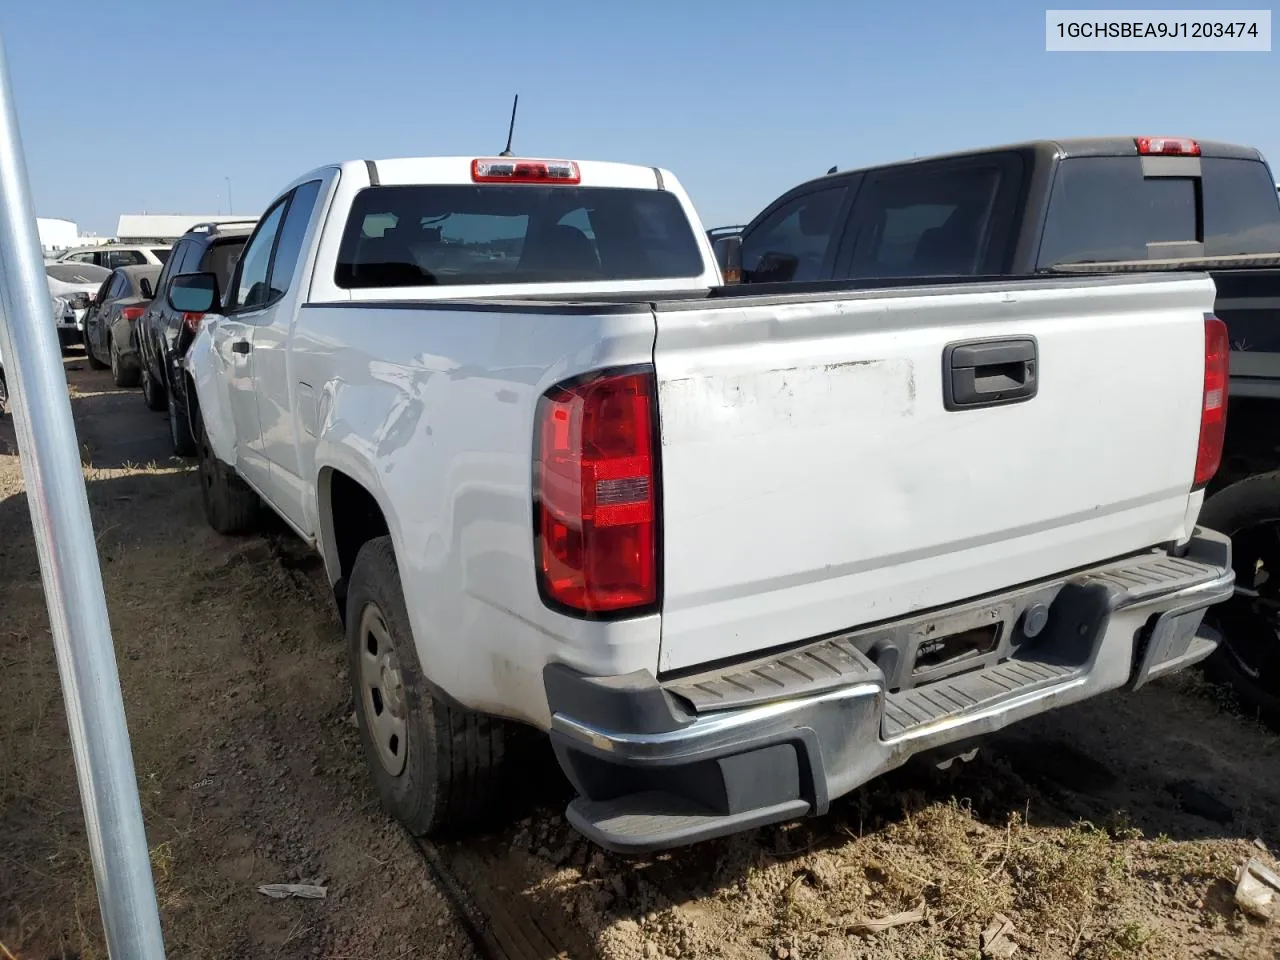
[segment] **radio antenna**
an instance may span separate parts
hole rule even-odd
[[[505,148],[499,156],[503,157],[513,156],[511,151],[514,126],[518,104],[518,94],[516,94],[514,99],[509,126],[508,137]]]

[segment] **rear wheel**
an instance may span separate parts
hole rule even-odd
[[[198,420],[198,475],[201,486],[202,502],[207,521],[214,530],[225,535],[241,534],[252,531],[258,519],[261,503],[255,492],[228,466],[217,458],[212,449],[202,420]]]
[[[149,369],[144,369],[141,373],[142,396],[148,408],[154,411],[160,411],[166,409],[165,387],[158,382]]]
[[[167,403],[171,434],[171,441],[174,454],[183,457],[190,456],[197,452],[197,443],[192,431],[186,404],[179,403],[171,386],[166,391]]]
[[[108,350],[113,381],[118,387],[127,388],[138,386],[139,372],[136,365],[121,358],[116,347],[115,341],[111,340],[108,344]]]
[[[386,810],[415,836],[457,831],[476,826],[491,818],[510,797],[512,738],[523,732],[503,721],[447,703],[433,695],[419,663],[390,537],[382,536],[362,545],[352,570],[346,605],[349,670],[360,733],[374,780]]]
[[[1274,728],[1280,729],[1280,471],[1248,477],[1220,490],[1207,500],[1199,520],[1206,527],[1230,536],[1232,543],[1232,560],[1236,578],[1235,596],[1210,610],[1207,617],[1223,634],[1222,644],[1204,666],[1208,677],[1232,687],[1244,709]]]
[[[91,346],[87,328],[83,333],[82,338],[88,364],[91,369],[98,370],[106,369],[108,365],[97,358]]]

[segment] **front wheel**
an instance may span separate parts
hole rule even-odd
[[[1206,618],[1218,627],[1223,638],[1218,650],[1205,662],[1205,673],[1212,679],[1230,686],[1246,711],[1276,729],[1280,729],[1280,471],[1248,477],[1222,489],[1208,499],[1199,517],[1203,526],[1231,537],[1236,590],[1232,598],[1210,610]]]
[[[231,468],[216,457],[210,443],[202,420],[198,420],[198,475],[201,486],[202,502],[207,521],[214,530],[226,536],[250,532],[255,528],[261,506],[261,502],[256,494]]]
[[[367,541],[358,553],[351,575],[346,605],[349,670],[361,738],[374,780],[386,810],[415,836],[459,831],[479,825],[494,815],[511,796],[509,747],[517,729],[498,719],[447,703],[432,694],[418,659],[390,536]]]
[[[165,389],[147,368],[142,370],[141,375],[142,395],[147,408],[154,411],[160,411],[166,409]]]

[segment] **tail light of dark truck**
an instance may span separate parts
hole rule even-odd
[[[579,617],[607,620],[654,611],[660,600],[660,558],[659,449],[657,433],[656,380],[652,367],[636,367],[604,371],[558,384],[541,397],[536,408],[533,489],[535,550],[540,594],[549,606]]]
[[[1198,490],[1206,486],[1216,473],[1221,463],[1225,438],[1228,394],[1230,346],[1226,324],[1216,316],[1206,315],[1204,323],[1205,349],[1201,420],[1193,489]]]

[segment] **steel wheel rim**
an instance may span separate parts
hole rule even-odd
[[[375,604],[369,603],[362,612],[359,627],[360,650],[359,655],[361,695],[369,734],[384,770],[393,777],[401,775],[405,768],[407,756],[407,704],[401,668],[382,613]]]

